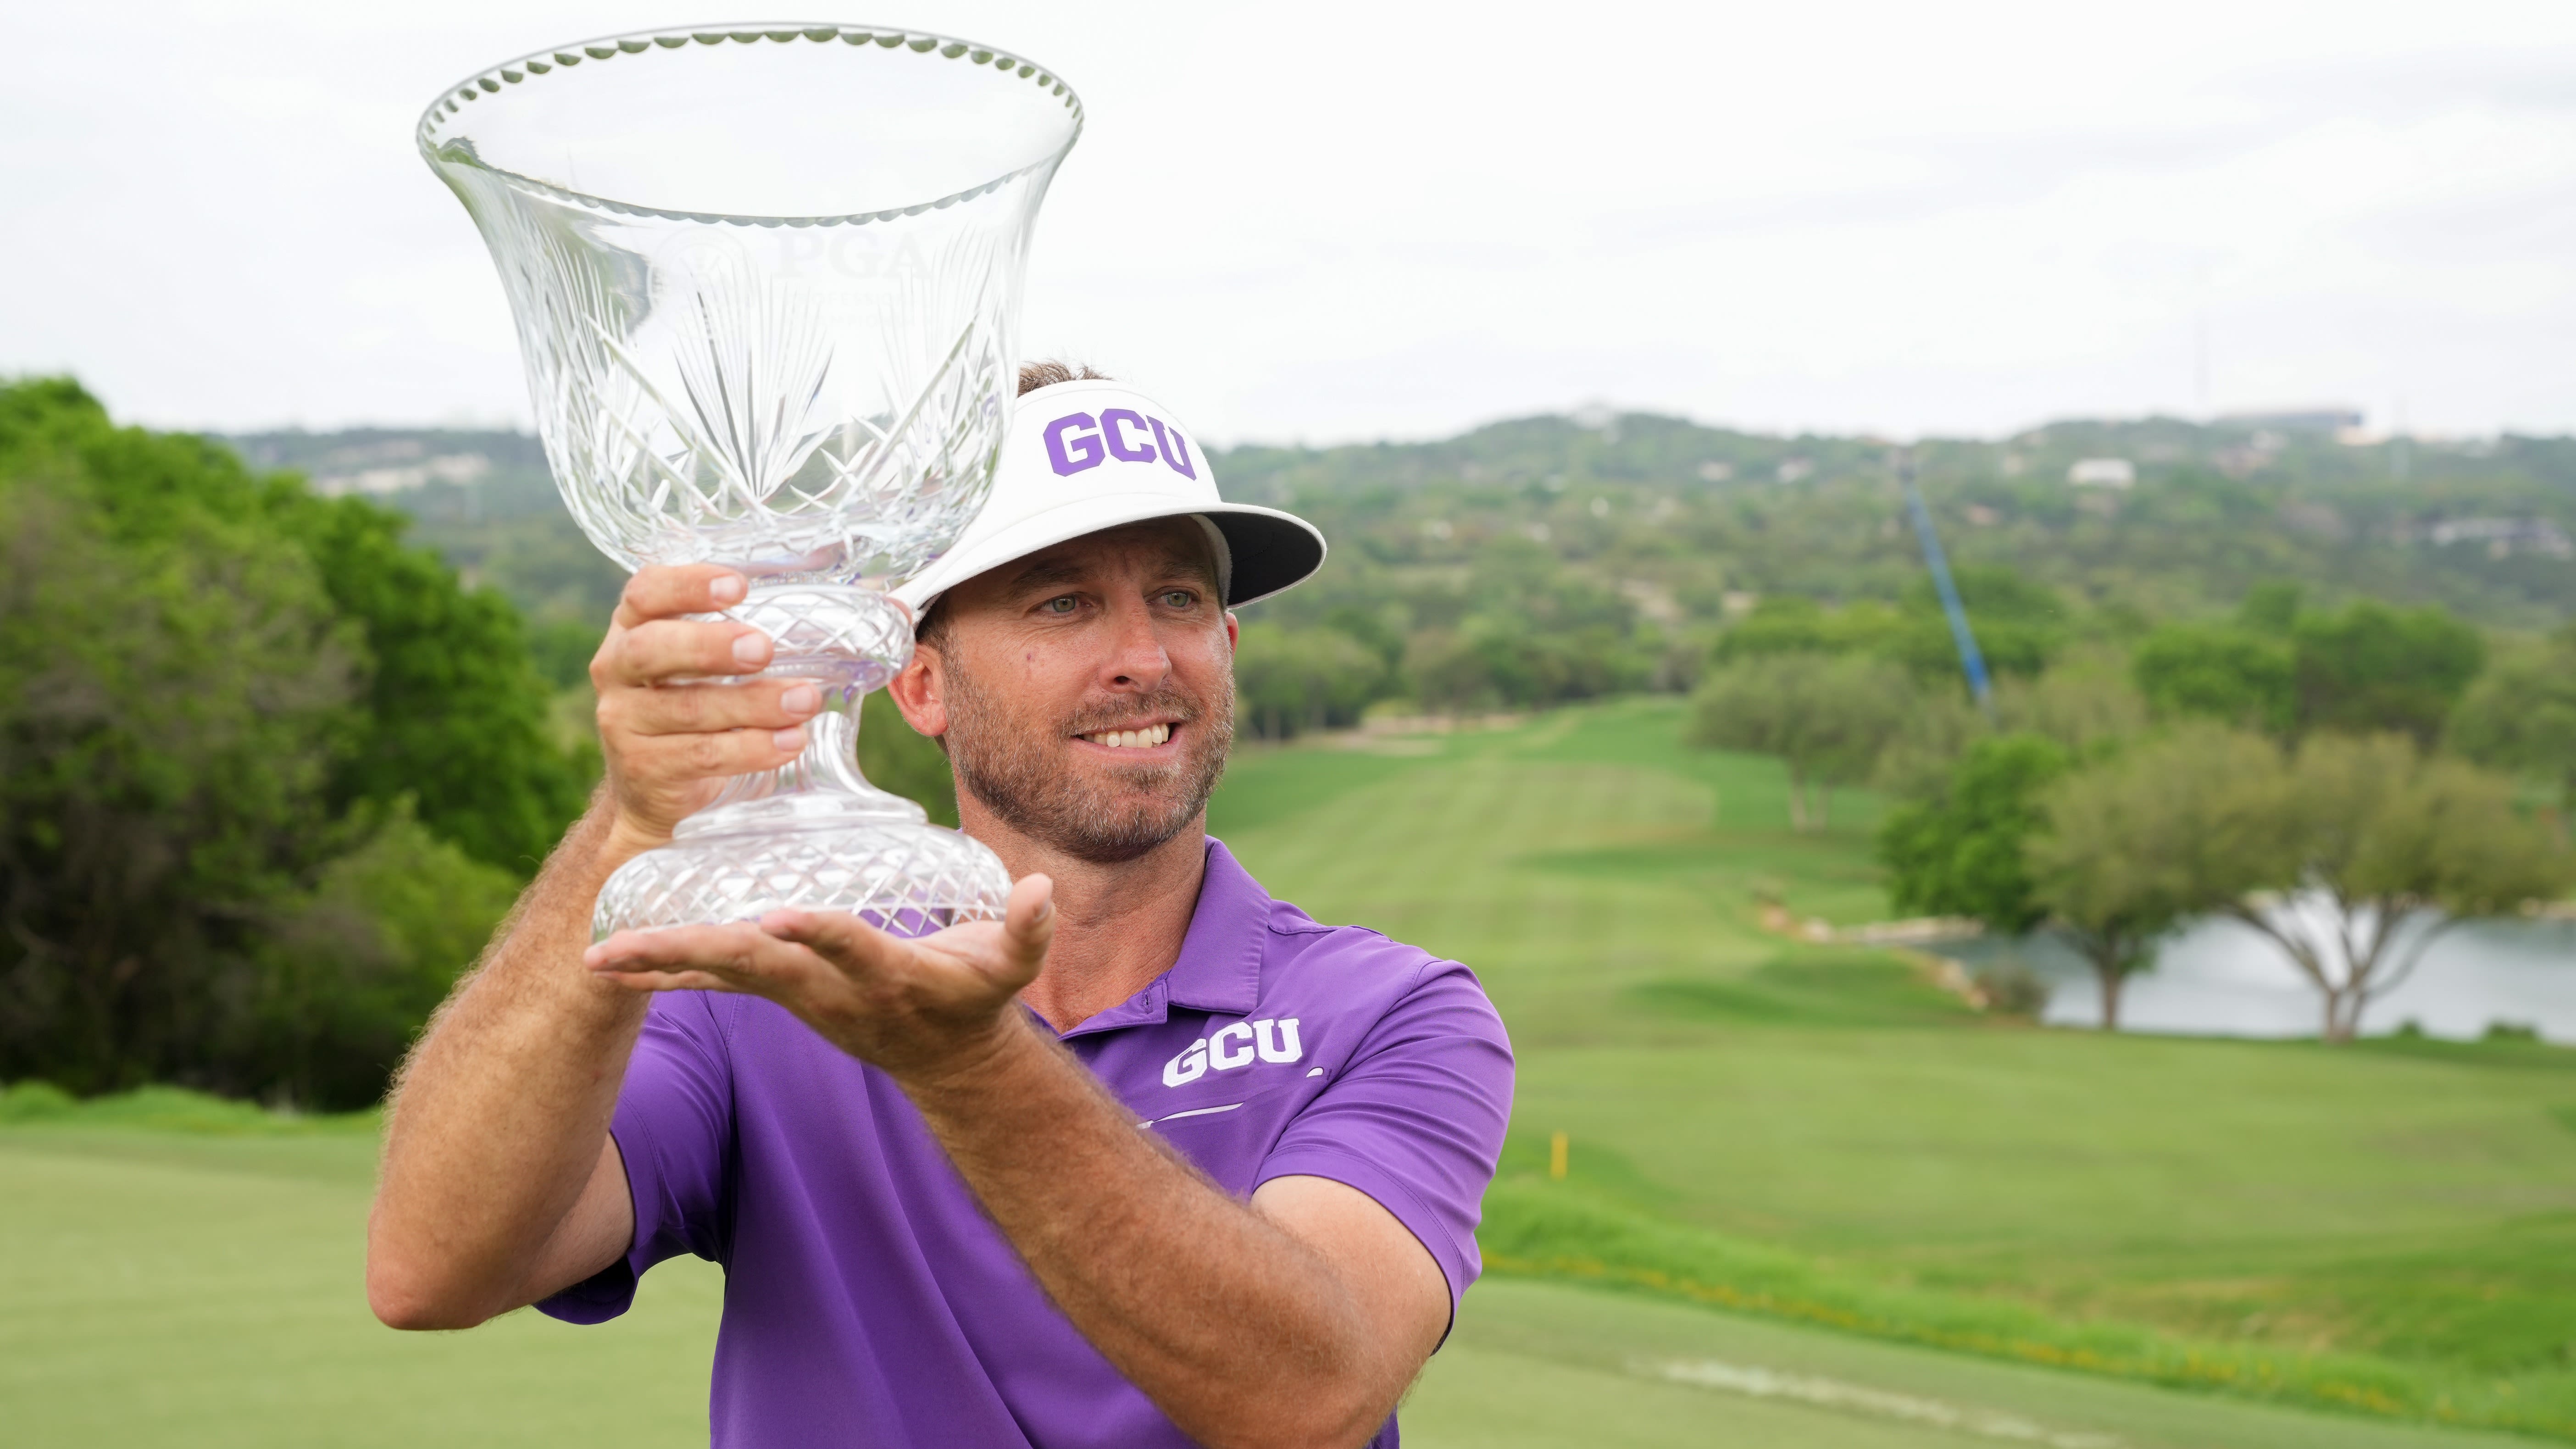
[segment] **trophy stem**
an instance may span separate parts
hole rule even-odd
[[[825,709],[807,723],[807,748],[789,765],[732,778],[713,803],[678,824],[671,844],[636,857],[611,876],[598,901],[593,929],[600,938],[618,929],[750,919],[781,906],[844,910],[897,933],[918,934],[961,921],[999,917],[1010,893],[1011,877],[991,851],[963,834],[929,825],[922,806],[872,786],[859,770],[855,751],[862,698],[899,672],[912,650],[910,619],[902,607],[874,590],[833,584],[766,584],[724,616],[759,628],[773,640],[773,661],[763,676],[813,679],[824,691]]]
[[[808,742],[802,754],[787,766],[733,777],[713,803],[679,823],[674,836],[681,839],[753,829],[776,823],[849,819],[927,820],[926,812],[919,804],[876,787],[864,777],[855,754],[864,692],[852,686],[825,686],[824,710],[806,723]]]

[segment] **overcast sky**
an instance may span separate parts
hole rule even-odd
[[[1329,440],[1443,435],[1486,420],[1601,401],[1759,429],[1998,434],[2054,418],[2344,403],[2421,432],[2576,431],[2576,5],[2565,3],[1872,4],[1270,5],[873,1],[815,18],[898,24],[988,41],[1052,67],[1083,94],[1090,125],[1057,180],[1035,237],[1025,334],[1032,353],[1078,356],[1141,384],[1212,440]],[[0,0],[13,53],[0,111],[0,372],[72,370],[131,421],[224,429],[525,418],[524,389],[499,285],[469,220],[412,151],[412,122],[442,86],[497,60],[591,35],[772,12],[549,0],[85,6]]]

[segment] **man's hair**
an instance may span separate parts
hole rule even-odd
[[[1018,373],[1017,393],[1023,395],[1043,387],[1079,380],[1112,380],[1087,365],[1056,360],[1044,360],[1022,364]]]
[[[1042,360],[1023,364],[1018,371],[1017,394],[1024,395],[1041,388],[1067,382],[1085,380],[1112,380],[1085,364],[1054,360]],[[944,595],[933,603],[915,630],[916,642],[942,649],[948,632],[948,618]]]

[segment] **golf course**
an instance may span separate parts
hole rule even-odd
[[[1781,917],[1847,927],[1888,916],[1869,849],[1875,802],[1839,793],[1828,830],[1794,835],[1776,761],[1683,748],[1681,701],[1643,697],[1441,733],[1340,735],[1239,752],[1210,823],[1269,889],[1328,921],[1360,922],[1474,966],[1511,1026],[1521,1065],[1512,1137],[1482,1235],[1489,1269],[1403,1412],[1408,1445],[2118,1446],[2461,1446],[2576,1442],[2576,1053],[2532,1042],[2367,1041],[2353,1045],[2102,1035],[1989,1017],[1937,983],[1921,958],[1778,932]],[[701,1444],[721,1273],[692,1259],[656,1269],[625,1319],[578,1330],[523,1312],[465,1334],[397,1335],[373,1323],[359,1286],[375,1131],[372,1116],[290,1118],[165,1090],[82,1103],[23,1086],[0,1101],[0,1441],[21,1445]]]

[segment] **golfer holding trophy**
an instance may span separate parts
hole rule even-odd
[[[406,1064],[392,1103],[367,1265],[370,1302],[396,1328],[463,1328],[524,1305],[577,1324],[623,1313],[645,1269],[688,1252],[727,1270],[709,1413],[718,1446],[1393,1446],[1395,1403],[1443,1337],[1479,1264],[1474,1231],[1508,1118],[1513,1059],[1498,1017],[1465,967],[1271,899],[1204,827],[1232,737],[1234,607],[1295,585],[1322,563],[1322,536],[1290,514],[1222,502],[1206,452],[1172,412],[1118,383],[1015,357],[1017,299],[1033,215],[1083,116],[1067,85],[1025,57],[913,31],[798,23],[613,37],[511,61],[442,94],[420,123],[422,151],[471,212],[504,276],[552,469],[587,535],[634,572],[592,667],[608,779]],[[858,698],[879,686],[953,764],[963,834],[865,783],[853,757]]]

